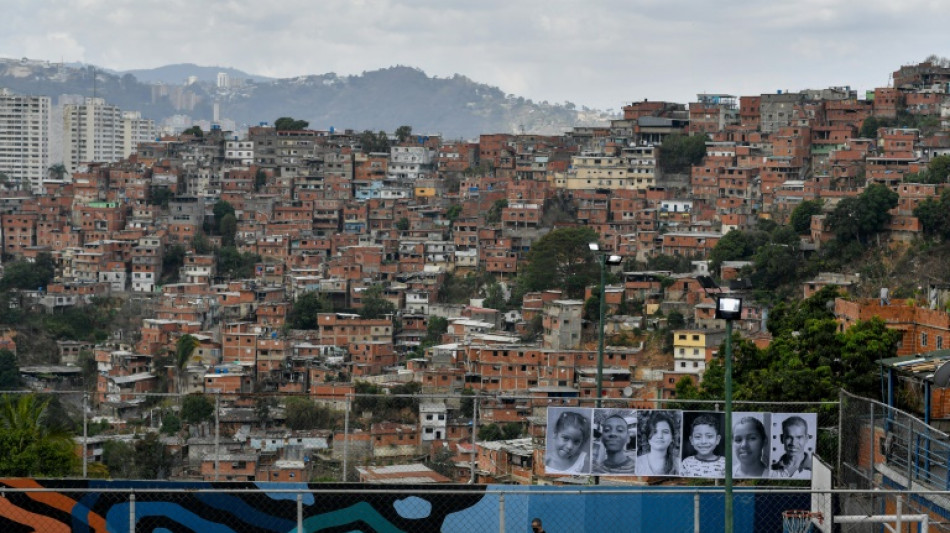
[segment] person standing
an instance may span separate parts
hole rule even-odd
[[[540,518],[534,518],[531,523],[531,529],[532,533],[546,533],[542,526],[542,522]]]

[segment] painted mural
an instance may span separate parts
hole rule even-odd
[[[391,485],[340,484],[131,482],[123,481],[0,479],[0,528],[4,533],[35,532],[132,532],[167,533],[297,532],[298,494],[302,497],[303,531],[326,533],[372,532],[390,533],[451,531],[497,533],[503,524],[506,531],[528,531],[531,520],[541,518],[547,530],[574,531],[617,529],[627,531],[655,531],[660,523],[664,530],[691,530],[695,495],[682,492],[683,486],[667,492],[653,487],[641,494],[628,492],[611,494],[610,487],[587,487],[580,494],[575,487],[521,487],[498,485]],[[758,493],[736,498],[736,530],[762,530],[772,526],[781,527],[780,510],[808,505],[799,495]],[[703,532],[721,530],[722,492],[699,488],[704,519]]]

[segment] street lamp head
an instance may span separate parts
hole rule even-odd
[[[600,251],[599,244],[595,242],[592,242],[588,244],[590,250],[595,252]]]
[[[621,264],[623,259],[622,256],[618,255],[608,255],[605,260],[606,264],[611,265],[617,265]]]
[[[715,315],[716,319],[733,320],[741,318],[742,301],[740,298],[723,296],[717,299],[717,303]]]

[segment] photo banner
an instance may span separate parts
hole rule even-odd
[[[548,411],[544,459],[546,475],[658,476],[712,479],[725,477],[724,413],[716,411],[645,410],[640,409],[550,407]],[[789,479],[810,480],[812,475],[812,458],[816,443],[817,417],[816,413],[784,413],[734,412],[733,417],[733,477],[737,479]]]

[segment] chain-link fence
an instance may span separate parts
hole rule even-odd
[[[715,532],[725,530],[725,496],[723,488],[671,487],[524,487],[457,485],[430,488],[421,486],[316,485],[254,486],[247,484],[190,484],[158,483],[121,486],[121,482],[90,485],[57,482],[26,486],[14,480],[0,480],[0,522],[5,530],[145,532],[164,531],[276,532],[363,531],[420,532],[432,531],[494,533],[530,531],[532,521],[539,520],[544,531]],[[815,500],[824,513],[810,517],[812,531],[878,532],[884,523],[893,531],[946,531],[946,523],[937,513],[915,514],[909,511],[909,499],[937,501],[949,493],[910,493],[899,491],[821,491],[745,487],[733,493],[733,531],[777,533],[791,531],[782,521],[785,510],[814,510]]]
[[[721,479],[608,478],[590,475],[548,476],[542,463],[549,407],[594,407],[594,400],[546,395],[423,394],[406,387],[394,393],[360,392],[345,384],[339,390],[317,395],[270,393],[165,394],[77,392],[51,393],[74,424],[84,459],[83,480],[27,485],[8,483],[0,502],[0,518],[20,524],[67,520],[46,507],[90,521],[105,520],[110,531],[174,531],[178,520],[194,524],[222,524],[223,531],[292,530],[302,523],[304,531],[528,531],[531,518],[541,518],[546,531],[594,531],[617,528],[633,531],[718,531],[725,521],[725,492]],[[840,402],[808,403],[733,402],[733,413],[814,414],[816,455],[834,467],[821,482],[765,479],[735,481],[733,504],[734,531],[783,531],[782,512],[797,509],[825,514],[822,531],[879,531],[883,520],[917,530],[924,515],[931,530],[946,531],[950,506],[947,479],[950,438],[907,414],[877,402],[842,394]],[[122,475],[122,463],[136,463],[139,452],[108,461],[110,441],[136,442],[151,434],[160,433],[163,453],[171,451],[166,466],[150,475]],[[722,412],[722,401],[602,399],[605,408]],[[126,482],[124,489],[92,477],[177,480]],[[495,442],[510,442],[512,454],[493,454]],[[630,486],[663,481],[664,485]],[[417,464],[437,474],[422,473]]]

